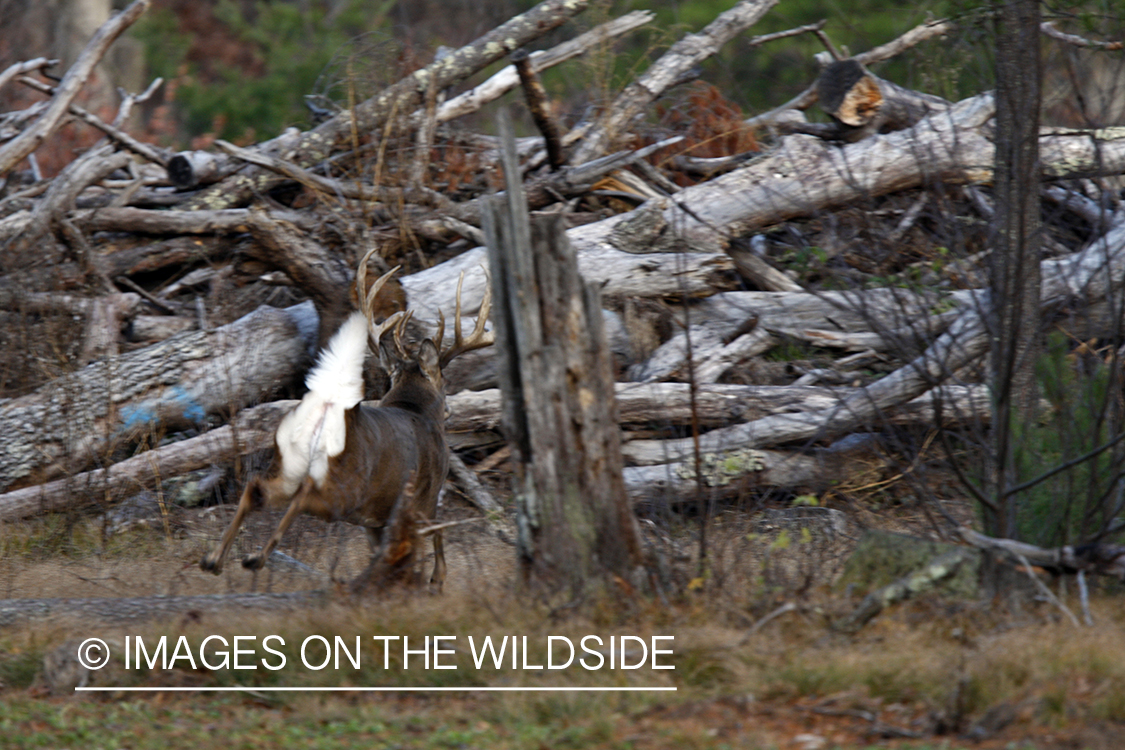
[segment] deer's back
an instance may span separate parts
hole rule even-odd
[[[383,526],[410,477],[414,476],[414,508],[425,517],[434,518],[437,498],[448,471],[448,457],[443,428],[436,420],[409,410],[393,407],[368,407],[361,404],[346,413],[346,450],[329,461],[328,477],[323,489],[314,489],[308,500],[307,511],[327,520],[341,520],[365,526]]]

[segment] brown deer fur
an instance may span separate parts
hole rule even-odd
[[[243,558],[243,567],[260,569],[297,515],[305,512],[327,521],[346,521],[366,528],[374,548],[410,475],[415,473],[414,511],[425,518],[434,519],[438,496],[448,472],[448,451],[444,434],[445,406],[443,383],[436,346],[427,338],[420,347],[418,357],[392,364],[392,387],[376,408],[360,404],[345,412],[346,448],[340,455],[329,458],[327,480],[319,488],[310,476],[302,481],[277,529],[260,552]],[[275,458],[265,476],[252,479],[243,492],[235,515],[219,545],[200,562],[203,570],[220,574],[223,561],[246,515],[261,506],[278,507],[288,501],[281,469],[280,452],[275,444]],[[435,564],[431,582],[440,588],[446,574],[441,531],[433,532]]]

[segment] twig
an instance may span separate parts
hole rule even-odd
[[[918,199],[909,207],[887,239],[888,244],[896,243],[915,223],[922,210],[928,202],[929,192],[922,192]]]
[[[546,51],[531,53],[530,58],[532,69],[537,73],[584,53],[589,49],[609,41],[652,21],[654,14],[650,11],[636,11],[603,24],[575,38]],[[437,111],[437,122],[443,123],[477,110],[519,85],[519,77],[514,65],[509,65],[481,84],[451,99],[440,106]]]
[[[114,279],[115,283],[130,289],[138,294],[151,304],[161,310],[170,314],[175,315],[179,314],[180,310],[171,303],[160,299],[156,297],[125,276],[119,276]]]
[[[825,47],[828,52],[831,56],[833,60],[837,61],[845,59],[846,55],[843,55],[835,46],[831,40],[823,30],[823,28],[818,28],[813,32]],[[825,23],[822,20],[821,27]]]
[[[1043,34],[1067,44],[1082,48],[1089,48],[1114,51],[1123,49],[1123,43],[1119,41],[1099,42],[1086,39],[1080,36],[1063,32],[1055,28],[1053,21],[1041,22],[1040,29]]]
[[[560,169],[565,162],[562,151],[559,126],[550,113],[547,94],[525,50],[519,50],[510,57],[516,68],[529,110],[537,127],[544,137],[549,164],[552,171]]]
[[[0,73],[0,87],[6,85],[9,81],[17,76],[54,66],[59,63],[59,59],[51,59],[40,57],[34,59],[13,64]]]
[[[747,633],[737,645],[742,646],[746,644],[752,636],[760,630],[767,624],[777,618],[789,612],[797,610],[797,605],[792,602],[786,602],[754,623],[749,629]]]
[[[1026,573],[1038,590],[1052,603],[1069,618],[1076,627],[1082,627],[1077,618],[1069,609],[1035,574],[1032,566],[1025,556],[1013,550],[1009,550],[1022,564]]]
[[[1083,615],[1083,620],[1086,626],[1092,627],[1094,624],[1089,608],[1089,599],[1087,583],[1085,577],[1085,571],[1079,570],[1077,574],[1077,581],[1079,589],[1081,607]]]
[[[399,200],[430,206],[440,211],[458,213],[456,205],[447,197],[429,188],[419,187],[403,189],[344,182],[316,174],[293,163],[249,149],[239,147],[220,139],[215,141],[215,146],[227,154],[265,168],[315,190],[340,197],[357,200],[395,202]]]
[[[122,98],[122,102],[112,125],[119,128],[123,127],[129,116],[131,115],[133,107],[137,104],[143,103],[148,100],[163,83],[163,78],[157,76],[142,93],[138,94],[130,93],[121,88],[116,89]]]
[[[149,7],[151,0],[135,0],[128,8],[112,17],[100,27],[56,88],[55,96],[40,118],[30,127],[0,147],[0,174],[6,173],[33,151],[60,125],[72,102],[112,43]]]
[[[423,537],[444,529],[461,525],[486,521],[487,519],[483,517],[456,520],[422,528],[417,531],[418,536]]]
[[[451,474],[464,491],[469,500],[481,510],[487,513],[498,512],[503,509],[482,484],[477,477],[475,472],[467,467],[459,456],[455,452],[450,451],[449,460]]]
[[[78,105],[72,104],[67,108],[70,113],[104,133],[110,138],[145,159],[166,168],[169,159],[149,144],[142,143],[120,129],[116,125],[107,123],[96,115]],[[134,102],[142,102],[150,96],[163,79],[157,78],[142,95],[126,95],[115,121],[122,120],[122,112],[127,116]],[[17,81],[47,95],[53,95],[57,89],[27,76],[21,76]]]

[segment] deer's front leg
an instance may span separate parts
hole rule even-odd
[[[241,496],[236,513],[220,542],[213,550],[202,558],[200,566],[203,571],[219,575],[222,570],[224,560],[235,537],[245,518],[261,501],[261,493],[264,489],[261,477],[254,477],[247,484]]]
[[[313,480],[306,477],[291,502],[286,512],[275,531],[261,550],[257,553],[243,557],[242,564],[244,568],[255,570],[261,569],[272,552],[278,545],[285,532],[298,515],[305,509],[305,501],[313,485]]]

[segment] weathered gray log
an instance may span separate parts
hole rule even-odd
[[[48,383],[31,394],[0,403],[0,489],[18,482],[34,482],[77,471],[103,458],[119,441],[134,440],[159,424],[171,428],[199,424],[210,414],[233,410],[260,401],[292,381],[308,363],[316,332],[308,304],[287,310],[264,307],[228,325],[209,331],[189,332],[134,352],[99,362]]]
[[[410,113],[424,104],[425,91],[443,89],[464,79],[555,28],[587,7],[589,0],[545,0],[527,12],[515,17],[471,43],[415,72],[350,110],[345,110],[313,129],[300,134],[295,144],[281,157],[304,168],[309,168],[325,159],[338,147],[348,142],[354,132],[373,132],[394,115]],[[188,208],[218,209],[242,205],[254,195],[263,193],[283,181],[276,174],[256,167],[251,167],[214,185],[187,203]]]
[[[975,182],[991,180],[994,147],[985,134],[994,109],[991,96],[986,94],[959,102],[948,111],[925,118],[915,127],[841,147],[809,136],[787,136],[774,151],[733,172],[681,191],[664,211],[664,221],[696,245],[722,248],[731,238],[783,220],[921,185],[924,180],[940,179],[951,182]],[[624,214],[567,231],[583,274],[590,280],[605,282],[605,295],[664,296],[708,296],[718,285],[716,276],[730,272],[731,260],[718,253],[680,254],[632,257],[615,249],[609,241],[615,227],[633,214]],[[1125,173],[1125,127],[1087,134],[1047,132],[1041,136],[1042,174],[1046,178]],[[478,248],[403,280],[410,307],[419,309],[423,319],[435,319],[437,308],[452,309],[452,297],[458,273],[466,270],[466,294],[479,296],[483,288],[483,249]]]
[[[716,384],[698,385],[695,402],[695,416],[703,429],[759,419],[768,415],[810,411],[831,408],[857,392],[855,388],[832,388],[816,386],[771,386]],[[615,388],[619,424],[626,428],[647,425],[685,425],[691,422],[692,410],[689,383],[617,383]],[[938,388],[898,407],[886,416],[891,424],[930,424],[935,422],[939,403],[944,425],[988,422],[990,413],[987,389],[982,385],[946,385]],[[447,400],[451,413],[445,427],[449,433],[464,433],[498,429],[500,417],[500,394],[495,388],[481,391],[465,391],[449,396]]]
[[[82,505],[94,497],[112,497],[155,487],[163,480],[270,447],[280,418],[300,402],[293,400],[280,400],[241,410],[230,425],[215,428],[199,436],[161,446],[108,467],[0,494],[0,522]],[[719,427],[778,414],[830,408],[855,393],[856,389],[807,386],[752,386],[705,384],[696,389],[695,416],[701,428]],[[927,425],[936,423],[939,405],[942,424],[986,424],[991,417],[989,395],[984,386],[943,386],[896,408],[884,418],[896,425]],[[692,404],[687,383],[617,384],[618,421],[622,426],[656,424],[689,424],[692,418]],[[498,429],[501,415],[499,390],[466,391],[447,397],[451,413],[445,429],[452,434]],[[776,459],[765,459],[771,472],[758,478],[759,483],[771,486],[820,485],[832,478],[823,461],[814,465],[799,454],[776,454]],[[625,473],[630,498],[693,496],[695,480],[668,485],[667,473],[678,475],[679,468],[664,466],[658,470]],[[475,504],[488,513],[497,506],[474,486],[469,467],[455,477]]]
[[[530,61],[533,71],[540,72],[586,52],[652,21],[654,14],[650,11],[634,11],[625,15],[602,24],[575,38],[562,43],[548,50],[531,53]],[[479,110],[486,104],[497,99],[520,84],[515,66],[508,65],[479,85],[452,98],[438,106],[435,115],[437,123],[443,123]]]
[[[838,348],[841,343],[878,345],[878,351],[896,345],[907,350],[938,335],[951,321],[945,316],[935,319],[930,311],[939,304],[960,306],[971,300],[971,292],[959,291],[944,295],[936,292],[929,294],[895,287],[841,292],[724,292],[700,301],[691,308],[691,329],[675,335],[657,349],[648,360],[630,367],[629,378],[639,381],[657,380],[685,370],[688,339],[691,335],[696,366],[705,365],[703,382],[711,382],[722,374],[721,363],[736,364],[734,358],[741,353],[734,342],[741,336],[759,332],[791,337]],[[743,359],[768,348],[766,340],[753,341],[746,339],[741,343]],[[857,334],[875,334],[867,340]],[[751,325],[755,326],[745,334],[739,334]],[[840,332],[841,336],[833,338],[833,332]]]
[[[840,449],[829,448],[805,452],[753,449],[701,454],[701,478],[698,482],[694,459],[644,466],[629,466],[624,469],[623,476],[630,500],[635,506],[664,507],[697,499],[701,484],[705,499],[743,495],[757,489],[781,487],[804,493],[819,493],[831,487],[847,474],[849,465],[854,465],[856,454],[870,453],[870,443],[856,440],[854,447],[850,445]]]
[[[154,210],[126,207],[79,210],[74,216],[75,222],[88,231],[119,231],[161,235],[198,235],[244,233],[249,231],[250,209],[198,210],[192,211],[168,210]],[[270,211],[273,218],[286,221],[304,229],[313,229],[318,223],[317,218],[301,211]]]
[[[855,633],[887,607],[918,595],[935,587],[943,581],[953,576],[974,554],[966,549],[958,549],[946,553],[936,558],[921,568],[869,594],[851,614],[834,625],[837,630],[847,633]]]
[[[977,548],[997,550],[1017,560],[1025,561],[1057,571],[1069,573],[1079,571],[1116,576],[1125,582],[1125,546],[1105,543],[1096,543],[1081,545],[1069,545],[1057,548],[1043,548],[1015,540],[990,537],[966,527],[961,527],[957,531],[965,542]]]
[[[846,432],[855,425],[865,423],[891,407],[917,397],[988,351],[989,342],[984,320],[990,304],[985,293],[979,293],[977,302],[966,304],[951,326],[921,354],[906,365],[847,398],[837,407],[822,411],[766,417],[749,423],[712,431],[702,436],[699,441],[703,450],[713,452],[829,437]],[[1041,264],[1041,309],[1047,313],[1065,304],[1092,304],[1122,286],[1125,276],[1125,213],[1118,215],[1108,232],[1081,251],[1066,257],[1044,260]],[[652,442],[634,441],[623,448],[627,457],[637,463],[657,463],[685,458],[695,449],[692,440]]]
[[[110,498],[144,489],[154,489],[164,480],[271,446],[278,423],[298,402],[287,400],[265,404],[240,411],[231,424],[211,430],[199,436],[160,447],[119,462],[105,469],[97,469],[38,485],[11,491],[0,495],[0,521],[8,521],[84,505],[92,498]]]
[[[60,126],[69,106],[82,88],[98,63],[115,40],[145,12],[152,0],[136,0],[123,11],[114,15],[101,26],[87,44],[56,89],[55,95],[41,116],[18,136],[0,146],[0,174],[5,174],[42,144],[44,140]]]
[[[947,111],[930,115],[911,128],[841,147],[810,136],[796,135],[785,137],[774,151],[740,169],[680,192],[665,217],[670,225],[680,227],[685,237],[724,245],[726,237],[743,235],[767,225],[919,185],[926,179],[958,183],[988,182],[992,178],[993,148],[986,126],[995,112],[992,96],[985,94],[955,104]],[[1125,128],[1110,128],[1085,136],[1045,131],[1040,139],[1043,178],[1117,174],[1125,171]]]
[[[196,327],[196,322],[190,318],[174,316],[143,316],[139,315],[134,317],[128,331],[128,339],[136,342],[152,342],[161,341]]]
[[[105,145],[91,149],[70,164],[53,180],[46,194],[31,213],[27,222],[17,234],[9,236],[5,241],[5,251],[12,253],[25,253],[31,248],[38,248],[43,237],[59,230],[59,224],[74,207],[77,196],[88,186],[103,179],[112,172],[125,166],[131,161],[131,157],[124,152],[115,153],[113,145]]]
[[[631,580],[641,562],[641,543],[638,526],[626,497],[621,472],[620,433],[616,422],[612,365],[603,327],[599,288],[583,280],[559,216],[542,216],[529,223],[510,126],[503,116],[500,121],[506,194],[486,216],[485,231],[488,238],[496,304],[493,308],[503,405],[502,427],[516,460],[515,492],[518,518],[518,544],[525,574],[547,592],[565,591],[568,596],[578,595],[592,583],[613,574]]]

